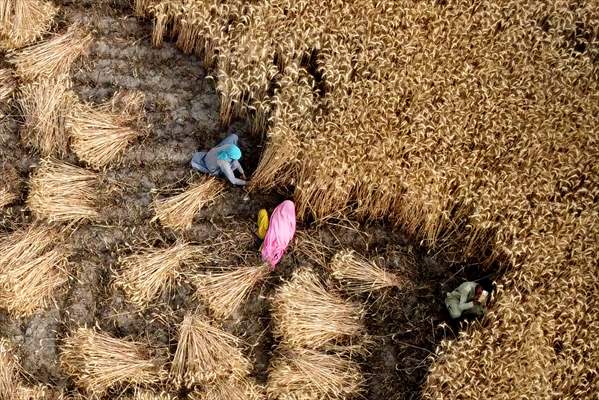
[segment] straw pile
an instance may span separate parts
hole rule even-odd
[[[234,314],[249,296],[256,285],[268,276],[270,269],[268,265],[262,264],[258,267],[252,266],[243,266],[219,272],[213,272],[199,273],[193,276],[193,280],[197,288],[196,296],[207,304],[214,317],[221,320],[228,318]]]
[[[212,203],[221,193],[225,187],[223,182],[212,177],[206,177],[204,176],[200,178],[199,182],[191,184],[189,188],[181,194],[168,198],[155,200],[154,205],[156,213],[154,220],[160,220],[161,224],[174,230],[185,230],[190,228],[192,224],[194,216],[205,206]]]
[[[271,363],[267,385],[267,393],[270,398],[284,400],[340,399],[352,398],[363,393],[365,381],[356,362],[338,356],[310,350],[297,350],[288,354],[278,354]]]
[[[571,293],[580,294],[583,305],[594,302],[586,294],[598,290],[588,260],[596,257],[598,171],[599,79],[596,68],[599,9],[594,1],[502,1],[414,3],[394,0],[326,3],[313,0],[293,3],[271,0],[258,3],[164,0],[151,10],[156,19],[153,42],[158,43],[170,32],[180,48],[210,60],[210,55],[219,54],[216,73],[224,121],[236,116],[263,121],[257,110],[271,110],[267,129],[268,146],[253,179],[253,188],[269,188],[274,184],[294,187],[298,214],[325,217],[339,210],[351,210],[360,217],[385,218],[398,223],[426,244],[487,265],[495,258],[512,267],[502,282],[506,290],[495,305],[483,338],[470,331],[460,341],[445,346],[424,390],[429,398],[475,397],[530,398],[556,397],[579,398],[597,392],[590,379],[599,367],[598,339],[586,335],[597,329],[599,314],[573,302]],[[505,341],[505,335],[517,337],[531,318],[546,326],[557,325],[558,355],[553,348],[551,334],[530,336],[528,347]],[[316,81],[310,97],[302,94],[311,86],[287,67],[298,64]],[[461,359],[477,374],[463,380]],[[275,64],[282,73],[269,82],[271,64]],[[316,104],[309,113],[300,113],[310,101]],[[293,83],[278,87],[287,77]],[[569,290],[555,291],[564,284]],[[306,115],[300,124],[297,115]]]
[[[54,17],[57,12],[57,8],[49,1],[35,0],[0,0],[0,48],[7,49],[18,49],[35,41],[48,31]]]
[[[30,179],[30,192],[27,201],[28,207],[37,215],[50,221],[65,222],[75,222],[85,220],[96,220],[99,216],[95,203],[98,196],[98,174],[83,169],[51,158],[42,160],[40,166]]]
[[[92,39],[91,35],[84,32],[82,28],[77,25],[72,25],[65,34],[56,35],[50,39],[22,50],[12,55],[9,60],[16,68],[16,72],[22,79],[31,80],[38,78],[50,78],[59,76],[68,75],[70,68],[73,63],[88,47],[91,43]]]
[[[288,348],[331,349],[351,349],[360,347],[359,340],[365,331],[361,318],[364,311],[357,305],[344,300],[328,291],[311,270],[303,269],[295,273],[292,279],[278,290],[273,300],[273,318],[275,322],[274,334],[281,338],[281,342]],[[353,347],[352,341],[356,342]]]
[[[63,244],[63,237],[62,233],[50,227],[44,226],[31,226],[4,237],[0,243],[0,307],[6,308],[11,314],[17,317],[29,316],[39,309],[47,306],[52,300],[56,294],[57,289],[63,285],[68,280],[68,274],[65,269],[69,251]]]
[[[375,263],[360,256],[352,250],[346,250],[337,253],[330,262],[329,267],[332,273],[332,276],[343,284],[343,288],[350,293],[356,295],[378,291],[392,287],[405,287],[410,281],[406,279],[402,279],[397,275],[386,271]]]
[[[70,90],[71,81],[65,75],[54,78],[45,78],[22,84],[20,88],[20,95],[19,99],[21,111],[25,118],[25,122],[21,132],[21,139],[28,146],[36,148],[44,156],[56,155],[63,156],[68,152],[69,137],[65,123],[65,117],[73,106],[76,98]]]
[[[20,367],[17,359],[13,352],[12,346],[5,338],[0,338],[0,399],[12,399],[16,397],[19,383],[19,373]]]
[[[251,366],[249,362],[243,355],[240,349],[240,339],[212,325],[204,318],[198,315],[187,314],[179,327],[179,339],[176,352],[173,360],[170,373],[175,384],[191,388],[197,384],[213,383],[220,380],[233,378],[244,379],[249,373]]]
[[[157,384],[163,377],[163,371],[159,368],[163,360],[152,359],[150,348],[145,344],[114,338],[104,333],[85,328],[79,328],[66,338],[62,347],[61,360],[61,366],[64,371],[71,376],[77,385],[91,394],[100,396],[108,389],[115,386],[127,384],[148,385]]]
[[[126,257],[121,260],[122,269],[114,284],[123,288],[129,300],[139,308],[145,308],[153,301],[160,298],[167,293],[171,293],[173,285],[182,272],[183,265],[192,261],[200,262],[210,260],[212,252],[207,247],[191,245],[187,243],[178,243],[171,247],[164,249],[144,249],[135,254]]]

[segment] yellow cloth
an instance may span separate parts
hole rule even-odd
[[[269,226],[269,219],[267,211],[265,209],[261,209],[258,214],[258,220],[257,222],[258,226],[257,235],[260,239],[264,240],[266,234]]]

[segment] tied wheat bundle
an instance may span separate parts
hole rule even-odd
[[[58,76],[67,75],[73,63],[88,47],[91,43],[92,39],[91,35],[86,33],[79,25],[72,25],[65,34],[56,35],[52,38],[43,42],[29,47],[11,55],[9,60],[16,68],[16,72],[22,79],[31,80],[38,78],[50,78]]]
[[[369,293],[391,287],[401,287],[407,285],[408,281],[402,279],[398,276],[392,273],[386,271],[373,262],[362,257],[352,250],[346,250],[337,253],[330,262],[329,267],[332,272],[333,277],[341,282],[345,290],[352,294],[358,295],[365,293]]]
[[[258,267],[252,266],[235,268],[227,271],[215,272],[201,273],[194,276],[194,281],[197,287],[197,291],[196,295],[206,303],[215,317],[219,319],[226,319],[235,313],[248,297],[254,287],[268,276],[270,269],[267,265],[262,264]]]
[[[194,217],[202,207],[211,203],[219,196],[224,189],[224,183],[212,177],[202,177],[199,182],[192,184],[187,190],[180,194],[166,199],[155,200],[154,205],[156,215],[153,220],[158,220],[165,226],[175,230],[185,230],[190,228]]]
[[[0,105],[8,102],[16,86],[16,81],[11,70],[5,68],[0,70]]]
[[[99,169],[118,159],[124,152],[131,142],[140,136],[139,132],[125,125],[132,116],[125,116],[111,112],[105,107],[95,108],[87,104],[80,104],[75,105],[67,117],[66,124],[72,135],[72,148],[79,158],[95,168]],[[129,113],[133,109],[127,109],[124,113]]]
[[[170,373],[172,378],[176,384],[191,387],[197,384],[203,384],[213,382],[219,379],[235,377],[240,378],[246,377],[249,373],[251,366],[249,362],[243,355],[239,347],[241,341],[236,337],[212,325],[201,316],[189,314],[184,319],[179,329],[179,339],[176,352],[173,360]]]
[[[360,350],[361,346],[357,344],[351,345],[352,340],[361,339],[365,331],[362,321],[363,310],[356,304],[344,300],[328,291],[320,282],[318,277],[311,270],[303,269],[294,274],[293,278],[279,289],[273,299],[273,318],[275,322],[275,334],[280,337],[284,344],[290,348],[331,349]]]
[[[28,207],[37,215],[50,221],[65,222],[75,222],[85,220],[96,220],[99,216],[95,204],[98,193],[99,178],[96,173],[50,158],[42,161],[40,166],[31,179],[29,196],[27,200]]]
[[[13,49],[18,49],[35,41],[48,31],[56,14],[58,9],[49,1],[37,0],[0,0],[0,48],[12,50]]]
[[[101,395],[109,388],[122,384],[133,384],[145,386],[159,383],[164,377],[164,372],[160,367],[163,360],[152,358],[150,349],[146,344],[114,338],[104,333],[86,328],[79,328],[64,340],[60,359],[63,370],[74,379],[75,383],[81,388],[94,395]]]
[[[66,76],[46,78],[23,84],[20,88],[21,95],[19,99],[20,107],[25,119],[24,126],[21,130],[21,138],[26,145],[38,149],[43,156],[58,155],[63,156],[68,152],[69,136],[65,124],[65,118],[75,101],[75,96],[69,89],[71,82]]]
[[[356,362],[338,356],[315,351],[302,349],[286,354],[280,354],[273,360],[269,369],[269,375],[266,388],[269,398],[289,400],[336,399],[344,399],[360,395],[363,391],[364,379]]]
[[[190,400],[220,400],[224,399],[231,400],[265,400],[264,388],[257,384],[253,379],[247,378],[233,378],[231,379],[223,379],[209,385],[202,391],[195,391],[190,394]]]
[[[179,243],[167,249],[147,249],[127,257],[121,260],[122,270],[115,282],[116,285],[122,287],[132,303],[141,308],[145,308],[149,303],[167,293],[171,292],[173,283],[181,273],[182,264],[193,259],[201,261],[210,258],[210,253],[207,247],[190,245],[186,243]]]
[[[19,379],[20,367],[16,358],[13,347],[9,341],[3,338],[0,338],[0,399],[10,399],[17,398],[19,383]]]

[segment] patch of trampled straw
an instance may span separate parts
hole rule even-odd
[[[8,60],[15,65],[17,74],[22,78],[28,80],[32,80],[41,77],[49,78],[68,74],[72,64],[88,47],[91,43],[92,39],[91,35],[85,32],[81,26],[77,25],[72,25],[65,34],[56,35],[50,39],[22,50],[12,55]]]
[[[19,383],[19,375],[20,367],[16,358],[13,347],[9,341],[3,338],[0,338],[0,399],[10,399],[17,398]]]
[[[70,80],[64,76],[41,79],[21,85],[20,89],[21,95],[19,99],[20,107],[25,120],[24,126],[21,130],[21,138],[26,145],[36,148],[43,156],[58,155],[64,155],[68,152],[69,137],[65,124],[65,117],[75,102],[73,93],[69,90]]]
[[[35,0],[0,0],[0,48],[9,49],[17,49],[32,43],[48,31],[55,15],[58,9],[49,1]]]
[[[28,228],[15,232],[3,238],[0,242],[0,306],[7,309],[11,314],[18,317],[30,315],[39,309],[46,306],[51,302],[56,290],[66,282],[68,277],[65,267],[69,251],[62,244],[63,235],[58,231],[46,226],[33,226]]]
[[[185,243],[179,243],[169,248],[163,249],[146,249],[137,254],[130,255],[121,260],[122,270],[114,283],[123,288],[129,300],[138,307],[143,308],[153,301],[159,298],[165,293],[169,293],[175,280],[181,273],[182,265],[186,262],[197,259],[200,263],[202,258],[209,258],[208,247],[192,245]]]
[[[251,366],[249,362],[243,355],[240,349],[240,339],[210,324],[205,318],[198,315],[188,314],[184,319],[179,329],[179,339],[176,352],[171,367],[171,377],[176,384],[188,387],[213,382],[219,379],[235,377],[242,378],[246,377],[249,373]]]
[[[200,273],[194,276],[194,282],[197,287],[197,296],[206,303],[215,317],[219,319],[225,319],[234,314],[248,297],[257,284],[267,277],[270,271],[270,267],[266,265],[262,264],[258,267],[252,266],[244,266],[225,271]]]
[[[139,132],[125,125],[126,119],[120,115],[109,111],[104,107],[93,107],[87,104],[80,104],[75,106],[67,116],[66,124],[72,135],[72,148],[79,158],[95,168],[101,168],[118,159],[133,140],[140,136]]]
[[[155,200],[154,205],[156,213],[154,220],[160,220],[161,224],[174,230],[185,230],[190,228],[192,224],[194,216],[199,212],[202,207],[213,202],[221,193],[225,187],[223,182],[212,177],[201,177],[199,182],[191,184],[189,188],[184,192],[178,195],[164,199]]]
[[[68,337],[62,347],[61,362],[62,369],[73,378],[77,386],[94,395],[100,395],[110,388],[119,385],[134,384],[143,386],[157,384],[164,376],[160,366],[163,360],[154,359],[151,354],[151,350],[146,344],[115,338],[103,333],[87,328],[79,328]]]
[[[338,280],[343,284],[343,288],[350,293],[357,295],[380,290],[391,287],[403,287],[407,282],[394,274],[386,271],[375,263],[362,257],[352,250],[344,250],[336,254],[331,261],[329,265],[331,271],[334,278]]]
[[[96,220],[99,216],[95,203],[99,194],[98,181],[99,177],[96,173],[53,159],[41,160],[41,164],[30,180],[30,192],[26,203],[35,214],[50,221],[67,222],[75,222],[85,220]]]
[[[273,318],[275,322],[275,333],[288,348],[328,349],[361,350],[362,335],[366,332],[362,321],[363,311],[359,305],[347,301],[329,292],[311,270],[303,269],[294,274],[293,278],[287,283],[279,288],[273,300]]]
[[[266,400],[264,388],[257,384],[253,379],[249,378],[240,379],[238,378],[220,380],[207,386],[204,389],[193,392],[189,395],[190,400],[220,400],[224,399],[231,400]]]
[[[323,353],[316,351],[302,349],[285,354],[280,354],[274,358],[269,369],[269,375],[267,385],[267,393],[270,398],[282,400],[345,399],[358,395],[363,391],[364,379],[357,363],[339,356]]]

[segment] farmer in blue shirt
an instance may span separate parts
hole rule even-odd
[[[191,166],[196,170],[214,176],[224,176],[234,185],[246,185],[247,183],[245,174],[238,160],[241,158],[241,151],[237,145],[238,137],[236,134],[230,134],[216,146],[206,152],[197,152],[192,155]],[[235,177],[234,171],[238,171],[243,179]]]

